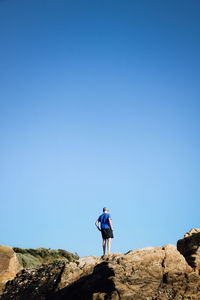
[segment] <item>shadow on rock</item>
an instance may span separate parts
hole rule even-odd
[[[107,262],[103,262],[103,263],[97,265],[94,269],[93,273],[89,275],[85,276],[81,278],[77,281],[71,284],[65,288],[55,293],[46,299],[51,300],[59,300],[64,299],[73,300],[71,299],[89,300],[94,299],[94,295],[95,293],[99,294],[103,294],[109,298],[109,295],[115,290],[115,286],[111,278],[109,277],[114,276],[114,272],[110,267],[109,269],[108,264]]]

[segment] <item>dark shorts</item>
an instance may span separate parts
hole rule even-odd
[[[102,237],[104,239],[113,238],[114,236],[113,235],[113,231],[110,229],[101,229]]]

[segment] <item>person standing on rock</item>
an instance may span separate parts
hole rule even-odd
[[[108,208],[106,207],[104,207],[103,210],[103,214],[101,214],[95,223],[95,224],[99,231],[100,230],[102,234],[103,244],[103,255],[105,255],[106,251],[106,242],[107,244],[107,253],[110,254],[111,244],[111,238],[113,238],[113,228],[111,220],[111,216],[108,212]],[[100,222],[100,226],[99,228],[99,224]]]

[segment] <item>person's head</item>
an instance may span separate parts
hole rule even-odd
[[[108,212],[108,208],[106,207],[104,207],[103,210],[104,213],[107,213]]]

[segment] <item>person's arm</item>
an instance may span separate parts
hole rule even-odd
[[[99,227],[99,222],[98,219],[95,223],[95,224],[97,228],[97,229],[101,231],[101,229]]]
[[[111,218],[108,218],[108,219],[110,226],[110,227],[113,232],[113,226],[111,220]]]

